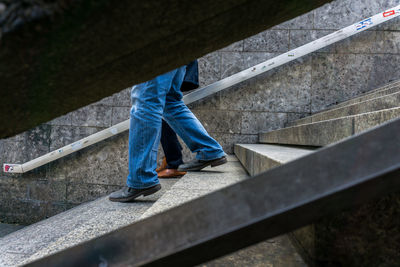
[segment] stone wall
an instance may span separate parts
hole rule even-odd
[[[223,146],[227,153],[232,153],[234,143],[256,143],[258,132],[284,127],[288,122],[308,115],[400,78],[400,47],[397,42],[400,37],[400,19],[388,23],[317,52],[194,104],[189,106],[206,128]],[[92,200],[115,190],[125,183],[127,172],[127,132],[23,175],[0,174],[0,222],[31,223],[65,210],[86,201]],[[396,0],[345,0],[338,1],[208,55],[199,59],[201,85],[207,85],[261,62],[398,4]],[[0,163],[22,163],[129,118],[130,100],[128,88],[119,93],[11,138],[0,140]],[[192,157],[185,148],[185,159]]]

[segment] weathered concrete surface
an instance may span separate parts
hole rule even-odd
[[[397,266],[400,261],[399,249],[400,245],[398,241],[400,220],[400,194],[394,194],[355,209],[349,210],[320,220],[315,223],[297,230],[289,234],[290,238],[309,266]],[[298,147],[297,148],[274,145],[260,145],[248,144],[248,145],[235,145],[235,153],[248,172],[252,172],[255,165],[260,166],[257,172],[264,172],[271,168],[287,162],[295,158],[311,152]],[[260,165],[256,158],[262,161]]]
[[[27,227],[21,231],[0,239],[0,266],[13,266],[23,264],[82,242],[123,226],[139,219],[148,217],[155,214],[239,181],[248,177],[235,156],[229,156],[227,164],[214,168],[207,168],[201,172],[192,172],[178,180],[162,180],[164,191],[156,195],[145,198],[140,202],[127,204],[110,202],[106,197],[77,207],[68,211]],[[286,237],[282,236],[238,252],[209,263],[203,266],[213,266],[234,261],[237,266],[241,266],[245,263],[250,263],[254,265],[271,263],[276,264],[289,264],[285,266],[306,266]],[[29,242],[32,238],[36,242]]]
[[[184,203],[247,178],[249,178],[235,156],[229,156],[228,163],[214,168],[207,168],[200,172],[192,172],[186,175],[173,185],[170,191],[164,195],[149,209],[142,215],[142,219],[148,217]],[[200,265],[205,267],[220,266],[281,266],[298,267],[306,265],[286,236],[284,235],[241,250],[210,262]]]
[[[258,144],[235,144],[235,154],[250,175],[253,176],[272,168],[312,153],[315,149],[309,149],[294,147],[274,145]]]
[[[398,92],[368,100],[354,104],[350,104],[346,106],[340,107],[323,112],[321,112],[303,119],[298,120],[291,124],[291,126],[296,126],[308,123],[317,122],[337,118],[354,115],[370,112],[393,108],[400,106],[400,87],[397,88]]]
[[[103,197],[91,202],[81,205],[62,213],[26,227],[19,231],[8,235],[0,239],[0,266],[12,266],[21,265],[25,263],[60,250],[77,244],[122,227],[131,223],[139,219],[141,215],[155,203],[177,180],[175,179],[170,179],[166,180],[161,180],[162,190],[153,195],[146,197],[141,197],[139,201],[132,203],[122,203],[110,202],[107,197]]]
[[[269,131],[284,127],[287,123],[311,114],[312,99],[314,94],[324,96],[326,91],[336,91],[319,103],[323,109],[362,93],[367,92],[391,81],[399,79],[400,50],[396,48],[397,33],[400,29],[400,17],[382,26],[356,36],[345,42],[318,52],[317,63],[313,63],[314,57],[309,56],[243,83],[192,105],[192,109],[210,133],[223,147],[226,152],[232,154],[234,143],[258,143],[258,132]],[[120,137],[114,138],[46,166],[40,171],[21,176],[1,175],[1,192],[14,191],[18,190],[24,194],[24,198],[15,198],[11,201],[0,199],[9,222],[32,223],[50,216],[83,202],[92,200],[109,193],[117,186],[123,184],[127,174],[127,135],[122,133]],[[395,5],[397,0],[341,0],[324,6],[276,26],[267,31],[237,42],[229,46],[200,58],[200,84],[204,86],[243,69],[266,60],[279,54],[285,47],[289,50],[341,27],[343,20],[337,20],[339,13],[349,14],[345,21],[350,24]],[[103,129],[129,117],[130,101],[130,89],[128,88],[103,100],[67,114],[50,122],[8,139],[0,140],[0,166],[4,163],[23,163]],[[361,60],[353,61],[355,55],[362,57],[372,57],[370,72],[356,72],[357,76],[363,83],[338,88],[334,83],[322,83],[317,79],[332,80],[325,74],[328,68],[338,65],[333,75],[346,76],[347,69],[339,67],[350,63],[354,69],[365,69],[365,63]],[[52,181],[65,182],[67,189],[62,195],[66,202],[43,201],[45,195],[28,194],[29,187],[46,188],[46,192],[57,192],[50,187],[62,186]],[[272,45],[264,41],[263,36],[273,36],[289,30],[289,35],[280,35],[281,42],[276,42]],[[183,144],[185,161],[190,159],[194,156]],[[15,179],[24,180],[19,184],[21,188],[16,187]],[[340,54],[337,61],[331,54]],[[321,67],[317,64],[325,64],[326,68]],[[223,120],[229,117],[229,124]],[[4,198],[10,195],[0,193]]]
[[[205,267],[218,267],[222,266],[243,267],[243,266],[250,267],[306,267],[308,266],[298,254],[294,246],[290,243],[290,239],[285,235],[280,236],[250,247],[241,250],[221,258],[198,266]]]
[[[371,91],[358,97],[353,98],[347,101],[341,102],[334,106],[334,108],[338,108],[353,104],[354,104],[377,98],[383,96],[395,93],[395,92],[399,92],[400,82],[400,81],[395,81],[384,86]]]
[[[314,149],[299,147],[293,147],[277,145],[255,144],[236,144],[234,150],[237,157],[249,174],[253,176],[301,157],[311,153],[315,150]],[[304,259],[309,263],[311,262],[309,253],[313,253],[314,246],[313,225],[310,225],[295,231],[296,238],[293,237],[293,233],[288,235]],[[304,248],[300,250],[301,246],[307,246],[308,250],[306,254]]]
[[[172,186],[171,190],[164,195],[149,209],[140,217],[145,218],[152,216],[170,208],[180,205],[186,202],[227,186],[247,178],[249,177],[245,172],[235,156],[228,155],[228,163],[214,168],[208,167],[199,172],[190,172],[181,178]]]
[[[383,197],[392,192],[397,192],[400,184],[398,177],[400,169],[399,160],[399,134],[400,120],[396,120],[383,126],[324,149],[252,178],[240,182],[146,219],[130,226],[53,255],[36,262],[34,266],[64,264],[69,265],[89,265],[98,263],[100,255],[111,264],[132,264],[157,263],[161,266],[177,263],[197,264],[250,244],[258,242],[311,223],[328,213],[337,214],[341,209],[356,207],[378,197]],[[154,247],[150,255],[148,247]],[[253,228],[262,224],[260,228]]]
[[[281,129],[266,133],[261,133],[259,139],[260,143],[271,143],[295,145],[316,146],[324,146],[341,140],[352,135],[366,130],[390,120],[400,117],[400,108],[393,108],[386,110],[366,113],[358,115],[350,116],[324,121],[307,124]]]
[[[0,138],[8,137],[76,109],[89,104],[129,86],[149,79],[208,53],[314,9],[332,0],[287,0],[279,1],[271,0],[262,2],[249,0],[211,1],[192,2],[178,1],[140,1],[78,0],[62,14],[49,18],[27,23],[17,30],[9,32],[2,37],[0,55],[0,76],[1,90],[0,99],[4,100],[0,105]]]
[[[398,253],[400,246],[398,241],[400,221],[398,219],[400,216],[400,194],[396,193],[361,206],[360,208],[348,210],[339,214],[322,219],[311,225],[302,228],[291,233],[290,237],[296,247],[304,259],[312,266],[397,266],[400,261],[400,254]]]
[[[82,203],[94,200],[116,190],[125,184],[128,173],[128,131],[109,140],[86,149],[77,154],[66,157],[28,173],[22,174],[0,174],[0,216],[5,223],[31,224],[49,217]],[[87,134],[96,132],[98,128],[92,127],[51,126],[51,132],[46,134],[41,131],[37,135],[35,130],[30,131],[20,138],[23,140],[0,140],[1,163],[8,162],[22,163],[35,157],[39,154],[49,150],[49,146],[54,149],[76,140]],[[33,145],[43,147],[43,151],[29,148]]]

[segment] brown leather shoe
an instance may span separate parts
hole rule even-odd
[[[166,157],[164,157],[162,161],[162,165],[161,163],[160,167],[156,168],[156,172],[158,173],[166,169],[167,168],[167,164]]]
[[[159,172],[158,173],[158,178],[179,178],[185,175],[188,172],[183,172],[179,171],[176,169],[165,169]]]

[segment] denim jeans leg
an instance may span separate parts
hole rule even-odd
[[[177,169],[179,165],[183,164],[182,153],[182,147],[180,144],[176,134],[164,119],[162,122],[161,140],[161,144],[163,148],[164,154],[166,158],[167,164],[167,168],[170,169]]]
[[[200,160],[210,160],[222,157],[222,156],[226,155],[219,143],[210,136],[202,125],[192,112],[187,107],[183,102],[182,98],[182,94],[173,80],[172,86],[167,95],[164,111],[164,118],[177,134],[182,138],[185,143],[193,153],[197,153],[196,158]]]
[[[129,173],[127,179],[127,186],[139,189],[147,188],[159,184],[159,180],[155,171],[157,163],[157,153],[160,139],[160,135],[163,111],[164,110],[166,95],[171,86],[172,81],[177,74],[179,69],[159,76],[152,80],[133,87],[131,95],[132,101],[132,106],[130,114],[129,147]]]

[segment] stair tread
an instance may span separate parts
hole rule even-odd
[[[362,105],[365,103],[370,103],[374,101],[383,99],[383,98],[388,96],[392,96],[397,93],[400,93],[400,80],[390,84],[371,91],[359,96],[337,104],[308,116],[289,123],[289,126],[294,126],[312,122],[312,118],[328,113],[332,112],[336,110],[344,109],[353,106]]]
[[[346,105],[360,102],[377,97],[392,93],[392,92],[396,92],[400,91],[400,80],[393,82],[378,88],[374,90],[372,90],[363,94],[337,104],[333,106],[328,109],[327,110],[338,107],[346,106]]]
[[[297,147],[280,145],[258,144],[236,144],[234,148],[235,154],[246,170],[249,174],[253,176],[270,169],[297,159],[307,155],[315,151],[315,148],[303,147]]]
[[[235,156],[228,156],[228,163],[223,165],[212,168],[206,168],[201,172],[191,172],[183,177],[149,209],[142,215],[143,219],[154,215],[189,201],[207,194],[240,181],[249,177],[243,167]],[[233,260],[237,266],[247,266],[249,258],[253,258],[254,264],[272,265],[276,262],[287,261],[292,260],[294,266],[307,266],[294,247],[291,243],[286,235],[282,235],[274,238],[271,240],[262,242],[256,245],[241,250],[234,253],[207,263],[203,266],[230,266]],[[286,251],[290,252],[290,256],[280,253],[276,253],[267,257],[254,258],[254,255],[259,255],[257,251]]]
[[[319,113],[314,114],[308,117],[300,119],[292,123],[290,126],[299,126],[299,125],[331,119],[339,118],[345,116],[350,116],[357,115],[369,112],[380,111],[391,108],[400,107],[400,92],[396,92],[388,95],[380,96],[376,98],[363,101],[364,102],[355,103],[345,106],[333,108]]]
[[[334,121],[344,120],[348,118],[353,118],[365,116],[382,113],[400,110],[400,107],[394,107],[396,108],[392,108],[376,111],[366,112],[358,114],[352,115],[329,119],[321,121],[312,122],[304,124],[299,125],[297,126],[293,126],[276,130],[274,131],[277,131],[285,129],[298,127],[310,125],[320,124],[325,122]]]
[[[400,117],[400,107],[394,108],[348,116],[300,125],[259,134],[259,139],[260,143],[274,143],[296,145],[319,146],[324,146],[341,140],[374,127],[387,121]]]
[[[149,209],[143,214],[141,218],[145,218],[151,216],[199,197],[240,181],[249,177],[235,156],[228,155],[228,163],[213,168],[209,167],[205,168],[200,172],[190,172],[173,185],[170,191],[165,194]]]
[[[163,192],[144,198],[140,202],[126,203],[110,202],[107,196],[79,206],[27,227],[21,230],[0,238],[0,266],[10,266],[24,264],[91,239],[155,214],[239,181],[248,177],[245,171],[235,156],[228,156],[228,163],[214,168],[207,167],[201,172],[191,172],[180,179],[162,179]]]
[[[315,149],[294,147],[278,145],[262,144],[237,144],[237,146],[240,146],[246,149],[262,155],[274,160],[283,164],[309,154],[315,151]]]
[[[20,230],[0,238],[0,266],[10,266],[21,265],[49,254],[77,244],[122,227],[140,219],[141,215],[155,203],[157,199],[166,192],[177,179],[161,181],[163,189],[155,194],[147,197],[141,197],[141,201],[132,203],[122,203],[112,202],[108,200],[108,196],[83,204],[42,221],[28,226]]]

